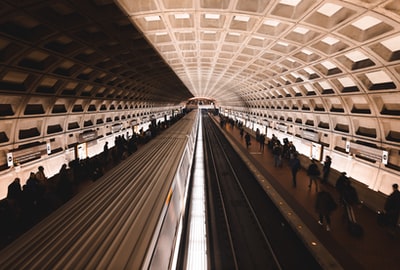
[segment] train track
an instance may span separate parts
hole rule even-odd
[[[261,188],[252,174],[224,137],[218,127],[207,114],[203,113],[204,145],[207,181],[208,215],[208,227],[210,258],[211,269],[322,269],[302,242],[288,224],[279,211]]]

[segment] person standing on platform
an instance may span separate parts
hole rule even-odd
[[[388,197],[385,203],[384,207],[385,213],[385,217],[387,225],[395,228],[397,225],[400,213],[400,192],[398,189],[398,184],[393,184],[392,187],[393,191]]]
[[[336,182],[335,187],[339,194],[339,201],[340,205],[344,206],[345,202],[344,201],[344,193],[345,187],[350,180],[349,179],[346,174],[346,172],[342,172],[340,176],[339,177]]]
[[[330,170],[331,164],[332,163],[331,158],[330,156],[326,156],[325,159],[323,166],[323,174],[322,183],[325,184],[328,182]]]
[[[282,150],[283,148],[280,142],[281,141],[276,141],[273,146],[272,151],[274,159],[274,166],[277,167],[282,167]]]
[[[317,195],[315,207],[316,211],[318,214],[319,218],[318,222],[322,227],[324,224],[324,220],[326,224],[326,230],[330,232],[331,217],[330,219],[331,214],[337,207],[337,205],[330,193],[326,191],[321,191],[317,193]]]
[[[320,171],[314,159],[312,159],[307,171],[307,175],[309,176],[309,183],[308,188],[311,189],[312,185],[312,183],[314,183],[316,188],[316,191],[318,191],[318,178],[320,174]]]
[[[265,134],[260,134],[259,139],[260,148],[260,152],[264,152],[265,142]]]
[[[245,140],[246,146],[248,149],[251,144],[251,141],[250,134],[247,132],[245,136]]]
[[[41,185],[45,185],[46,183],[47,178],[44,172],[44,168],[43,166],[39,166],[36,175],[35,175],[37,180]]]
[[[109,155],[109,151],[108,142],[106,141],[104,145],[103,150],[104,163],[107,163],[108,161]]]
[[[292,177],[293,188],[297,186],[297,181],[296,176],[297,178],[297,172],[300,170],[301,166],[299,158],[297,153],[294,153],[289,161],[289,165],[291,169]]]
[[[22,198],[22,188],[20,182],[20,178],[16,177],[13,182],[8,186],[7,199],[14,201],[12,202],[20,203],[20,202]]]

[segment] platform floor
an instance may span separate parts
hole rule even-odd
[[[400,237],[377,224],[376,213],[370,210],[364,205],[353,208],[357,219],[364,229],[364,235],[360,238],[356,238],[348,233],[344,215],[344,208],[339,206],[332,215],[331,219],[331,231],[326,231],[326,229],[318,224],[318,216],[315,211],[315,207],[316,191],[314,187],[309,191],[308,184],[309,180],[304,169],[299,172],[297,176],[297,188],[292,187],[291,173],[286,160],[283,161],[283,166],[279,168],[274,167],[272,154],[266,145],[264,151],[260,151],[259,143],[252,137],[252,145],[246,150],[244,139],[240,137],[240,133],[239,129],[228,124],[227,123],[224,129],[229,137],[240,147],[245,151],[256,167],[261,168],[260,172],[268,174],[267,178],[278,193],[283,197],[286,202],[300,218],[309,229],[339,263],[345,269],[383,269],[387,270],[392,269],[400,269]],[[333,186],[328,184],[320,185],[320,188],[329,191],[338,202],[338,196],[337,192]]]

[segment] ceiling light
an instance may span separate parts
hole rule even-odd
[[[318,12],[329,17],[330,17],[336,13],[341,9],[342,9],[342,6],[337,5],[332,3],[328,3],[324,5],[319,9],[316,11]]]
[[[378,19],[371,16],[364,16],[364,17],[358,20],[351,24],[354,26],[360,29],[361,30],[366,30],[382,22]]]
[[[365,74],[372,83],[376,84],[381,83],[385,83],[392,82],[391,78],[389,76],[386,72],[382,71],[378,71],[374,72],[368,73]]]
[[[263,40],[265,40],[265,38],[260,36],[253,36],[254,39]]]
[[[281,0],[280,3],[281,4],[293,6],[297,6],[302,0]]]
[[[307,55],[312,55],[313,53],[313,52],[307,49],[303,49],[300,51]]]
[[[264,20],[263,24],[266,25],[275,27],[279,25],[280,23],[280,21],[274,20]]]
[[[322,65],[329,70],[336,68],[336,67],[332,62],[328,61],[323,61],[325,62],[321,62]]]
[[[396,51],[400,50],[400,36],[397,36],[395,37],[381,42],[383,46],[384,46],[389,49],[389,50],[393,52]]]
[[[339,42],[339,40],[335,38],[331,37],[327,37],[323,39],[322,38],[322,42],[323,42],[331,46]]]
[[[309,29],[302,27],[297,27],[292,31],[303,35],[309,32]]]
[[[343,87],[350,87],[355,86],[355,84],[353,80],[349,77],[343,77],[345,78],[340,78],[338,79],[340,83],[341,83]]]
[[[148,22],[159,21],[161,20],[160,16],[156,15],[152,16],[147,16],[143,18]]]
[[[230,32],[227,34],[234,36],[240,36],[240,34],[236,32]]]
[[[205,18],[208,19],[220,19],[220,15],[218,14],[207,14],[209,13],[205,14]]]
[[[355,62],[358,62],[369,58],[361,52],[359,51],[352,51],[354,52],[350,52],[344,55],[346,56],[346,57]]]
[[[190,18],[190,14],[186,13],[182,13],[180,14],[174,14],[175,19],[188,19]]]
[[[249,18],[251,17],[238,15],[234,17],[234,20],[238,21],[247,22],[251,19]]]

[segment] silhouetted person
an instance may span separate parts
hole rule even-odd
[[[297,186],[297,179],[296,179],[298,171],[300,170],[301,166],[301,164],[297,154],[294,154],[290,160],[289,161],[289,165],[291,169],[292,177],[293,188]]]
[[[263,152],[264,152],[265,144],[265,134],[260,134],[259,137],[260,151]]]
[[[340,176],[339,177],[336,182],[335,187],[339,194],[339,201],[341,205],[343,205],[345,204],[344,199],[344,191],[345,187],[350,180],[349,179],[346,175],[346,172],[342,172]]]
[[[72,197],[72,184],[69,178],[69,176],[66,164],[63,164],[59,172],[59,179],[57,185],[57,193],[59,196],[62,202],[66,202],[68,200]]]
[[[15,202],[19,202],[21,199],[22,194],[22,190],[20,182],[20,178],[16,177],[13,182],[8,186],[7,199],[15,201]]]
[[[313,183],[315,184],[316,190],[317,192],[318,190],[318,178],[320,174],[320,172],[316,163],[314,159],[313,159],[307,170],[307,174],[309,177],[309,183],[308,188],[311,189]]]
[[[251,142],[250,134],[248,133],[246,133],[245,137],[246,147],[248,148],[250,146]]]
[[[38,170],[36,174],[36,178],[39,183],[43,185],[46,183],[47,178],[44,172],[44,167],[39,165]]]
[[[397,226],[397,224],[400,212],[400,192],[398,189],[398,184],[394,184],[392,185],[393,191],[388,197],[386,201],[384,206],[386,222],[388,226],[395,227]]]
[[[282,165],[282,146],[280,142],[278,141],[276,141],[273,146],[272,151],[274,159],[274,166],[277,167],[281,167]]]
[[[108,142],[105,142],[103,149],[103,152],[104,162],[108,162],[109,152]]]
[[[326,230],[330,232],[330,227],[331,221],[330,217],[332,212],[337,208],[337,205],[329,192],[325,191],[321,191],[317,193],[317,195],[315,207],[317,214],[318,212],[319,219],[318,223],[322,226],[326,223]]]
[[[323,166],[323,172],[322,183],[324,183],[324,184],[328,182],[330,170],[331,164],[332,163],[331,158],[330,156],[326,156],[325,159]]]

